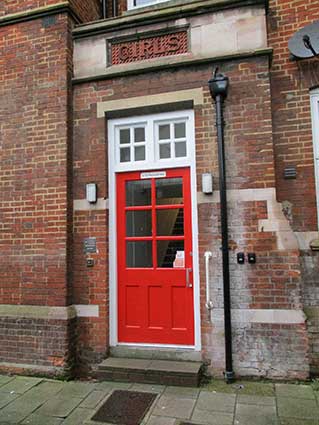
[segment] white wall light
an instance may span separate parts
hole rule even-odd
[[[86,186],[86,199],[89,203],[93,204],[97,202],[97,184],[95,183],[87,183]]]
[[[213,192],[213,177],[211,173],[206,173],[202,174],[202,192],[205,194],[212,194]]]

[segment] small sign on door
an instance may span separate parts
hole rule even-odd
[[[173,263],[173,268],[185,268],[185,255],[184,251],[177,251],[176,254],[175,259]]]
[[[157,171],[155,172],[145,172],[141,173],[140,178],[142,179],[159,178],[165,178],[166,176],[166,171]]]

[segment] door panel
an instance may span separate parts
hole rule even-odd
[[[118,342],[188,345],[194,345],[194,330],[192,254],[192,230],[190,184],[190,169],[184,168],[151,173],[151,178],[142,179],[146,173],[137,172],[117,174],[117,224],[118,268]]]

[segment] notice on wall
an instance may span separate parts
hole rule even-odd
[[[96,242],[96,238],[89,237],[91,238],[85,238],[84,241],[84,253],[96,253],[97,251]]]
[[[175,259],[173,263],[173,268],[185,268],[185,252],[183,251],[177,251],[176,254]]]

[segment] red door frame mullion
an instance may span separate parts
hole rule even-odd
[[[156,213],[156,182],[154,178],[152,178],[151,189],[151,194],[152,214],[152,235],[153,239],[152,244],[153,267],[154,270],[158,269],[157,268],[157,243],[156,239],[157,231],[157,225],[156,218],[157,220]]]

